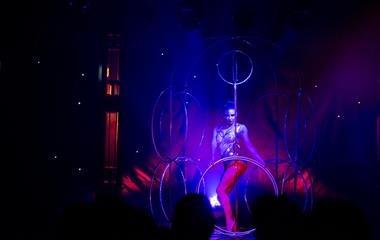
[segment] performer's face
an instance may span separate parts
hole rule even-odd
[[[235,120],[235,110],[233,109],[227,109],[229,110],[225,110],[224,114],[224,118],[227,124],[233,124]]]

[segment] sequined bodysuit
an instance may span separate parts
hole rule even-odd
[[[236,125],[237,131],[237,138],[235,143],[235,127],[236,126],[232,125],[231,126],[226,128],[223,126],[219,126],[216,131],[216,140],[217,146],[220,151],[220,154],[221,158],[222,158],[234,155],[238,155],[239,142],[241,135],[241,133],[242,125],[237,123],[237,127]],[[230,162],[225,162],[225,166],[231,165],[232,161],[228,161]]]

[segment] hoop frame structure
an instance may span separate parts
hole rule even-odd
[[[278,196],[278,187],[275,180],[273,176],[267,168],[263,164],[258,161],[254,159],[243,156],[230,156],[223,158],[211,164],[203,173],[199,182],[198,183],[196,191],[199,193],[200,185],[203,180],[204,182],[204,178],[207,173],[213,168],[221,163],[223,163],[227,161],[242,161],[253,164],[254,165],[258,167],[266,173],[271,182],[272,183],[275,196]],[[240,231],[235,232],[229,231],[217,225],[214,225],[217,231],[218,231],[223,234],[231,236],[243,236],[251,233],[257,229],[254,228],[250,229],[250,230],[239,232]]]

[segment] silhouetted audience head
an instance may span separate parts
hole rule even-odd
[[[309,224],[307,228],[310,233],[311,233],[312,239],[335,240],[341,239],[348,240],[366,240],[370,239],[370,229],[369,224],[361,210],[353,204],[344,200],[339,200],[326,199],[317,201],[309,216]]]
[[[156,232],[154,221],[144,210],[129,206],[116,196],[103,196],[92,203],[82,204],[77,204],[70,207],[66,210],[60,230],[59,235],[60,238],[66,240],[78,239],[82,240],[91,239],[91,240],[96,239],[119,240],[124,239],[154,239]]]
[[[211,205],[207,197],[201,194],[192,193],[185,196],[177,202],[172,220],[172,227],[173,235],[175,239],[190,239],[205,240],[210,238],[214,228],[215,220],[213,213]]]
[[[297,205],[292,202],[285,196],[276,196],[267,194],[256,199],[256,201],[252,205],[253,224],[256,228],[256,240],[278,240],[297,239],[304,238],[302,231],[303,228],[302,223],[302,212]]]
[[[159,226],[157,229],[157,237],[156,235],[155,240],[172,240],[173,238],[173,234],[171,229],[169,228],[171,227],[163,226]]]

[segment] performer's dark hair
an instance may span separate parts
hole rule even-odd
[[[224,110],[233,109],[234,109],[234,102],[229,100],[227,101],[226,101],[223,107]]]

